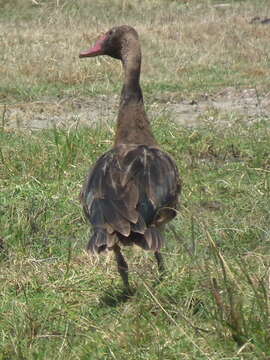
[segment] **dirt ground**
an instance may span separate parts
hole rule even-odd
[[[44,128],[82,126],[94,126],[99,123],[105,126],[113,125],[117,115],[119,96],[100,96],[91,98],[66,98],[58,100],[39,101],[30,103],[9,105],[1,105],[0,110],[1,121],[5,128],[46,129]],[[215,95],[210,96],[206,93],[199,99],[189,99],[168,101],[164,103],[164,98],[160,99],[157,97],[148,107],[149,118],[152,119],[158,116],[166,116],[182,126],[198,127],[204,119],[218,118],[221,123],[223,122],[227,123],[236,116],[241,118],[248,122],[253,122],[259,117],[263,117],[270,116],[270,93],[262,95],[258,93],[255,88],[250,88],[242,90],[237,90],[233,88],[227,88]]]

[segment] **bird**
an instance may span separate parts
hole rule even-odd
[[[90,170],[80,193],[80,198],[85,216],[93,227],[87,249],[90,253],[99,254],[105,251],[113,251],[116,259],[118,270],[123,282],[126,293],[132,293],[128,277],[128,265],[121,251],[122,246],[134,244],[144,249],[153,251],[157,262],[159,272],[163,273],[165,268],[163,258],[160,251],[164,244],[163,227],[177,215],[181,185],[180,175],[175,161],[169,154],[161,149],[152,132],[150,123],[145,110],[142,90],[140,84],[141,60],[141,50],[138,32],[128,24],[114,27],[99,37],[94,46],[85,51],[80,52],[79,58],[102,56],[109,56],[122,62],[124,77],[120,100],[114,143],[111,149],[102,155]]]

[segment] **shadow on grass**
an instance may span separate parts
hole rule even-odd
[[[132,298],[135,295],[136,291],[135,289],[128,291],[124,289],[120,289],[110,288],[103,293],[105,294],[101,296],[99,300],[100,304],[100,305],[105,307],[107,306],[112,307],[116,307],[126,302]]]

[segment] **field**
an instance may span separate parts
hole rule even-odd
[[[0,360],[82,359],[153,360],[203,359],[220,360],[270,359],[270,153],[269,149],[270,117],[269,83],[270,79],[269,37],[270,25],[250,20],[270,16],[270,5],[268,0],[225,1],[121,0],[79,1],[57,0],[0,0],[0,334]],[[163,252],[166,263],[166,274],[160,282],[153,254],[134,248],[124,249],[130,268],[130,277],[135,293],[129,300],[122,296],[122,284],[111,254],[92,259],[85,250],[89,234],[89,227],[83,216],[78,197],[86,172],[98,157],[112,145],[122,77],[121,64],[111,58],[79,59],[77,54],[94,42],[99,34],[117,24],[130,24],[139,31],[143,51],[142,88],[155,135],[162,147],[175,157],[181,173],[183,189],[179,214],[165,232],[167,242]]]

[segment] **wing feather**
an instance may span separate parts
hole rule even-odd
[[[81,194],[81,198],[86,215],[95,229],[89,244],[91,250],[98,252],[97,249],[113,243],[113,236],[116,234],[133,239],[132,233],[143,235],[149,249],[160,249],[164,241],[160,233],[156,227],[171,220],[175,215],[175,211],[178,195],[180,191],[180,183],[176,165],[170,156],[157,148],[143,145],[119,145],[99,158],[87,178]]]
[[[161,247],[162,247],[164,243],[164,239],[160,232],[157,228],[153,227],[149,227],[145,232],[144,236],[148,245],[149,249],[156,251],[159,251]]]

